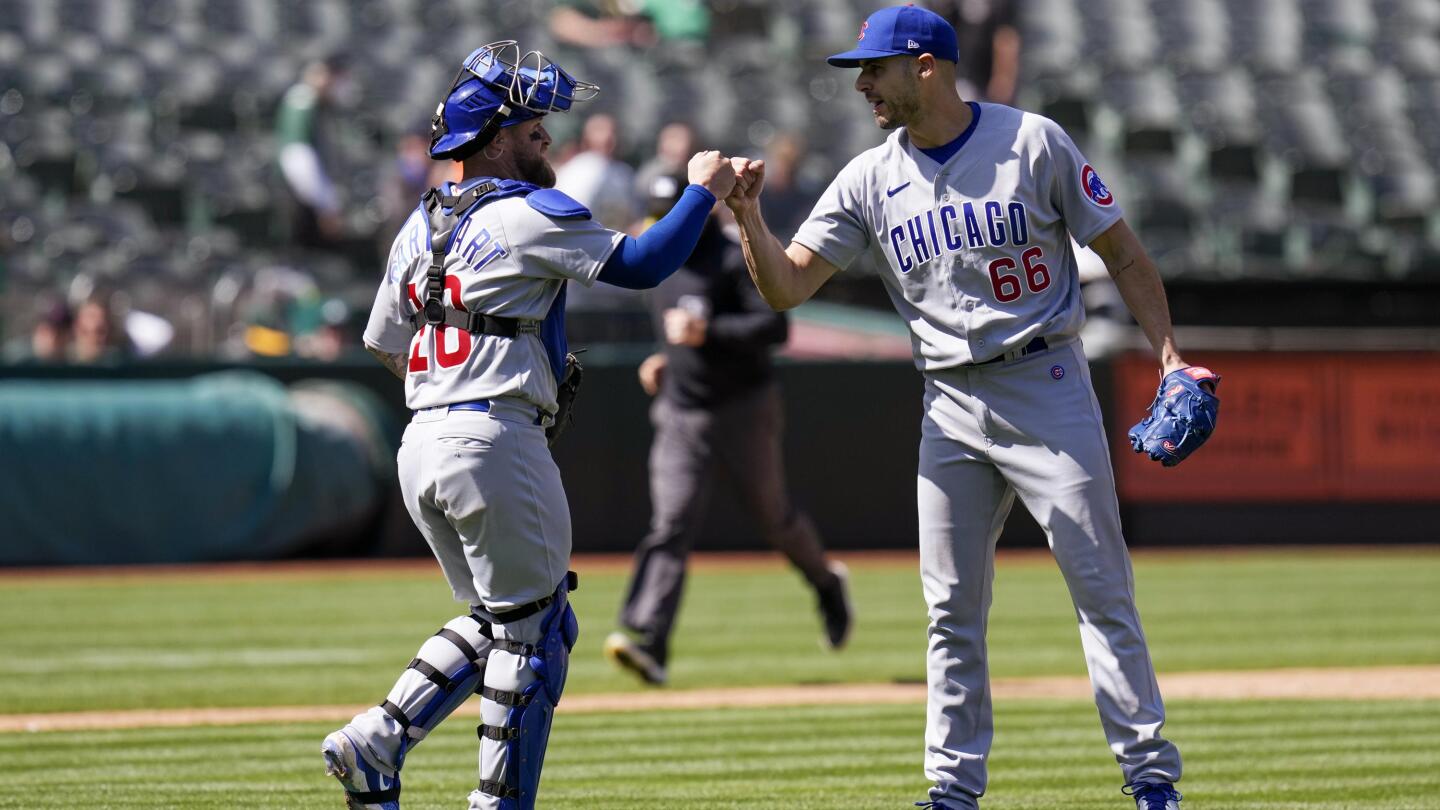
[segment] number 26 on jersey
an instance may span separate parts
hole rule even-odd
[[[451,368],[462,364],[469,355],[473,347],[473,339],[470,333],[463,329],[450,327],[437,330],[428,323],[423,325],[412,342],[412,347],[408,363],[408,373],[423,373],[430,370],[430,359],[424,354],[428,336],[433,334],[435,338],[434,361],[442,368]],[[457,276],[445,275],[444,299],[447,305],[462,312],[467,311],[461,300],[461,283]],[[416,284],[410,283],[407,290],[410,303],[420,312],[423,308],[417,294]]]

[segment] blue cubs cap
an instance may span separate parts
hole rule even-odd
[[[858,67],[861,60],[885,58],[896,55],[916,55],[930,52],[935,58],[958,63],[958,45],[956,32],[951,24],[942,17],[927,9],[907,5],[881,9],[870,16],[861,27],[856,48],[827,58],[829,64],[836,67]]]

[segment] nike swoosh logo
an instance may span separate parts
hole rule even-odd
[[[893,189],[889,189],[886,191],[887,197],[892,197],[909,186],[912,182],[908,182]]]

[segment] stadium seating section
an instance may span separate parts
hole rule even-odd
[[[177,326],[176,353],[219,352],[240,326],[285,318],[273,311],[295,285],[346,303],[354,321],[368,310],[389,228],[380,190],[395,161],[395,142],[406,133],[422,133],[460,58],[476,45],[507,36],[546,51],[577,75],[600,84],[602,96],[586,109],[618,116],[628,159],[640,162],[662,123],[677,118],[693,121],[706,143],[731,152],[757,152],[775,130],[796,130],[809,139],[812,172],[822,180],[881,136],[850,89],[850,75],[825,67],[822,56],[854,41],[857,21],[877,5],[873,0],[713,0],[709,41],[662,42],[652,49],[583,49],[557,44],[547,28],[548,3],[466,0],[0,0],[0,313],[7,339],[27,333],[36,295],[70,292],[78,281],[122,290],[130,306],[163,315]],[[1023,59],[1020,104],[1065,124],[1118,195],[1167,277],[1188,279],[1417,279],[1438,272],[1435,165],[1440,165],[1440,4],[1430,0],[1020,0]],[[284,237],[284,194],[274,162],[273,118],[279,99],[310,59],[347,52],[360,93],[356,104],[337,113],[330,151],[346,200],[347,246],[322,255],[295,250]],[[551,128],[560,142],[575,135],[579,115]]]

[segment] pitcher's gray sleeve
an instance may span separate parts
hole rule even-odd
[[[1044,147],[1050,158],[1048,162],[1049,175],[1041,178],[1041,189],[1048,187],[1051,202],[1060,213],[1068,229],[1077,242],[1087,246],[1098,236],[1123,217],[1123,212],[1114,195],[1087,161],[1067,133],[1058,124],[1042,118],[1041,136],[1044,140]]]
[[[507,207],[501,218],[507,243],[521,255],[524,275],[544,278],[573,279],[587,286],[592,285],[604,264],[625,235],[608,229],[592,219],[576,217],[570,218],[554,218],[533,209],[521,199],[502,201]]]
[[[793,241],[810,249],[827,261],[843,270],[871,245],[871,229],[866,220],[866,171],[870,164],[863,153],[851,161],[835,178],[817,202],[809,217],[796,232]]]

